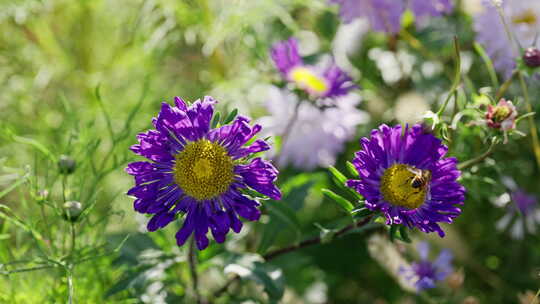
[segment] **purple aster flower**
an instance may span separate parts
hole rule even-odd
[[[217,243],[223,243],[230,228],[237,233],[241,230],[242,224],[237,215],[251,221],[258,220],[260,216],[259,203],[252,198],[243,194],[244,190],[250,188],[273,199],[279,200],[281,196],[280,190],[274,185],[278,173],[272,164],[258,157],[249,159],[252,154],[270,149],[264,140],[259,139],[245,146],[261,129],[260,125],[249,126],[249,119],[239,116],[230,124],[211,129],[210,125],[213,115],[215,100],[207,95],[202,101],[198,100],[188,107],[182,99],[175,97],[175,107],[163,102],[159,116],[153,119],[154,130],[150,130],[137,136],[139,143],[130,148],[135,153],[145,157],[150,161],[131,162],[126,169],[127,173],[134,176],[136,185],[127,194],[136,197],[133,208],[139,213],[154,214],[146,226],[149,231],[154,231],[167,225],[179,215],[186,214],[182,227],[176,234],[177,244],[181,247],[193,233],[200,251],[208,246],[209,241],[206,235],[209,229]]]
[[[445,279],[452,273],[451,261],[453,257],[449,250],[442,250],[437,258],[432,263],[429,259],[429,245],[425,242],[420,242],[417,247],[418,252],[420,257],[419,261],[412,263],[410,268],[401,268],[400,271],[408,280],[414,280],[417,290],[420,291],[436,287],[436,283]]]
[[[404,224],[410,228],[415,227],[426,233],[436,231],[442,238],[445,234],[437,222],[451,223],[461,212],[460,208],[455,205],[463,205],[465,190],[457,181],[460,171],[456,168],[457,160],[453,158],[445,158],[448,149],[440,140],[429,133],[425,132],[422,125],[418,124],[410,128],[406,127],[404,131],[401,126],[390,127],[383,125],[371,132],[371,137],[360,139],[362,150],[357,152],[353,162],[360,175],[360,180],[348,180],[347,185],[363,195],[366,201],[364,205],[371,210],[379,210],[384,213],[388,224]]]
[[[485,48],[487,53],[492,60],[496,69],[508,78],[516,66],[516,58],[521,57],[514,42],[510,41],[495,6],[490,1],[486,1],[485,6],[485,10],[481,13],[475,16],[475,22],[474,26],[477,34],[477,41]],[[514,0],[512,1],[503,1],[501,8],[504,12],[506,23],[520,47],[540,47],[540,39],[535,39],[540,30],[540,2],[527,0]]]
[[[277,68],[285,79],[311,95],[318,98],[332,98],[345,95],[353,89],[357,87],[349,76],[332,61],[315,66],[304,64],[298,52],[298,42],[294,37],[290,39],[276,43],[271,50],[271,56]]]

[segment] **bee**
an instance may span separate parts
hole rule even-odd
[[[425,188],[431,179],[431,171],[427,170],[423,170],[416,168],[412,167],[408,167],[407,170],[408,170],[415,175],[407,181],[408,183],[410,179],[410,184],[412,188],[416,189],[420,189],[420,190]]]

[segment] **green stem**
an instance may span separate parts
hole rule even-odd
[[[493,88],[495,88],[499,87],[499,82],[493,64],[491,60],[481,45],[475,42],[474,44],[474,48],[479,55],[486,66],[490,77]]]
[[[68,304],[72,304],[73,302],[74,291],[72,274],[71,269],[72,268],[67,268],[69,269],[66,269],[67,274],[68,288]]]
[[[529,116],[528,118],[531,136],[532,136],[533,150],[538,168],[540,169],[540,145],[538,135],[533,116]],[[533,109],[530,100],[528,89],[522,72],[518,72],[519,79],[520,83],[523,93],[528,113],[533,112]]]
[[[437,116],[443,115],[442,114],[446,108],[452,96],[454,96],[454,98],[458,98],[456,93],[461,82],[461,62],[459,42],[455,36],[454,40],[455,56],[456,63],[455,61],[455,73],[453,83],[448,95],[445,101],[441,107],[437,112]]]
[[[463,170],[476,164],[481,162],[486,158],[493,152],[493,148],[494,148],[497,142],[496,140],[493,140],[488,148],[484,153],[477,157],[464,162],[458,165],[458,170]]]
[[[495,99],[495,101],[499,101],[504,95],[510,86],[513,81],[514,77],[518,74],[518,70],[514,71],[509,79],[504,82],[497,92]]]
[[[276,165],[279,165],[279,162],[283,154],[283,150],[286,144],[292,130],[292,128],[298,116],[299,110],[300,104],[301,106],[302,101],[300,98],[295,106],[293,114],[287,124],[285,128],[281,137],[282,137],[280,153],[275,157],[274,161]]]
[[[194,235],[191,239],[189,249],[188,256],[188,260],[190,271],[191,279],[193,287],[193,291],[196,299],[196,304],[201,304],[202,302],[198,287],[198,276],[196,266],[195,239]]]

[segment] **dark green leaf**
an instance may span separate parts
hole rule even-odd
[[[214,114],[213,120],[212,118],[211,128],[216,128],[218,125],[221,117],[221,113],[219,111],[215,111],[217,112]]]
[[[328,189],[322,189],[322,193],[329,198],[337,203],[342,208],[348,213],[349,213],[354,209],[354,205],[346,199]]]
[[[360,208],[357,208],[351,211],[351,213],[355,219],[360,219],[372,214],[373,212],[370,210],[364,207]]]
[[[404,242],[411,243],[411,240],[408,235],[407,227],[401,225],[399,230],[401,238]]]
[[[347,169],[352,176],[356,177],[360,176],[359,175],[355,167],[351,162],[347,161],[346,164]]]
[[[396,237],[396,233],[398,230],[399,226],[395,224],[390,226],[389,235],[391,242],[395,242],[394,241]]]
[[[223,122],[222,125],[225,125],[233,121],[235,118],[238,112],[238,109],[234,109],[234,110],[230,112]]]
[[[331,172],[332,179],[337,186],[341,189],[348,193],[351,197],[356,199],[358,200],[362,200],[363,198],[360,194],[355,191],[347,186],[346,185],[348,178],[344,175],[338,170],[335,167],[331,166],[327,169]]]

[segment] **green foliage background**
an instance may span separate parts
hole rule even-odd
[[[162,282],[169,303],[194,303],[185,249],[175,246],[174,233],[182,223],[174,223],[162,230],[147,234],[139,232],[131,201],[125,194],[133,182],[122,170],[128,162],[136,159],[127,148],[135,142],[135,134],[149,128],[151,119],[158,112],[161,101],[171,101],[175,95],[191,101],[208,94],[220,101],[219,108],[223,114],[235,108],[256,118],[264,114],[263,99],[252,88],[279,80],[267,53],[272,43],[308,29],[319,37],[322,52],[330,52],[332,40],[340,23],[336,9],[319,0],[151,0],[147,1],[129,0],[0,0],[0,273],[0,303],[65,303],[73,280],[73,303],[141,303],[141,295],[152,282]],[[310,303],[306,295],[318,283],[324,284],[329,303],[461,303],[466,296],[475,296],[482,303],[517,303],[519,293],[539,290],[540,240],[537,234],[528,234],[524,240],[514,240],[494,227],[505,211],[492,205],[492,200],[506,191],[499,181],[502,175],[512,176],[523,188],[538,195],[539,174],[528,137],[513,137],[508,145],[498,145],[489,159],[464,171],[462,182],[469,190],[462,214],[452,226],[444,226],[449,236],[443,239],[414,232],[413,240],[427,239],[437,248],[451,248],[456,257],[454,266],[464,268],[465,282],[457,291],[444,286],[421,296],[404,291],[367,250],[367,236],[385,230],[376,224],[328,243],[300,250],[267,263],[258,262],[262,253],[320,234],[315,223],[330,230],[350,223],[351,218],[321,192],[324,187],[346,196],[333,182],[325,168],[309,172],[283,167],[278,181],[285,194],[281,202],[266,201],[261,222],[248,224],[239,236],[229,235],[226,245],[213,244],[198,255],[201,294],[208,298],[228,280],[223,269],[235,270],[231,265],[249,268],[251,275],[214,302],[219,303],[271,302]],[[457,35],[463,52],[472,58],[472,67],[464,77],[458,99],[463,108],[479,105],[481,88],[492,86],[486,67],[475,51],[471,17],[461,10],[424,30],[416,31],[410,22],[404,26],[414,41],[400,36],[395,47],[409,51],[417,60],[412,76],[393,85],[385,84],[374,62],[366,55],[372,47],[388,48],[393,41],[383,35],[369,33],[351,61],[363,76],[359,79],[364,99],[361,107],[371,114],[371,123],[361,126],[335,166],[346,173],[345,163],[359,147],[356,141],[382,122],[393,124],[398,122],[389,115],[398,96],[414,89],[428,96],[435,112],[440,98],[450,88],[454,69],[452,37]],[[460,123],[459,131],[449,134],[451,154],[464,162],[481,154],[494,133],[466,124],[481,116],[477,113]],[[79,200],[86,210],[75,226],[62,219],[62,200]],[[62,154],[75,158],[78,168],[67,179],[58,173],[56,162]],[[430,79],[417,72],[425,59],[441,63],[445,72]],[[519,108],[525,113],[519,83],[511,84],[506,97],[519,102]],[[534,108],[539,111],[539,82],[531,81],[530,90]],[[159,265],[165,267],[161,278],[152,278],[147,271]],[[398,243],[407,257],[413,257],[410,244]],[[76,246],[70,247],[71,228],[76,234]],[[45,200],[38,193],[45,188],[50,194]],[[525,122],[519,128],[528,133]]]

